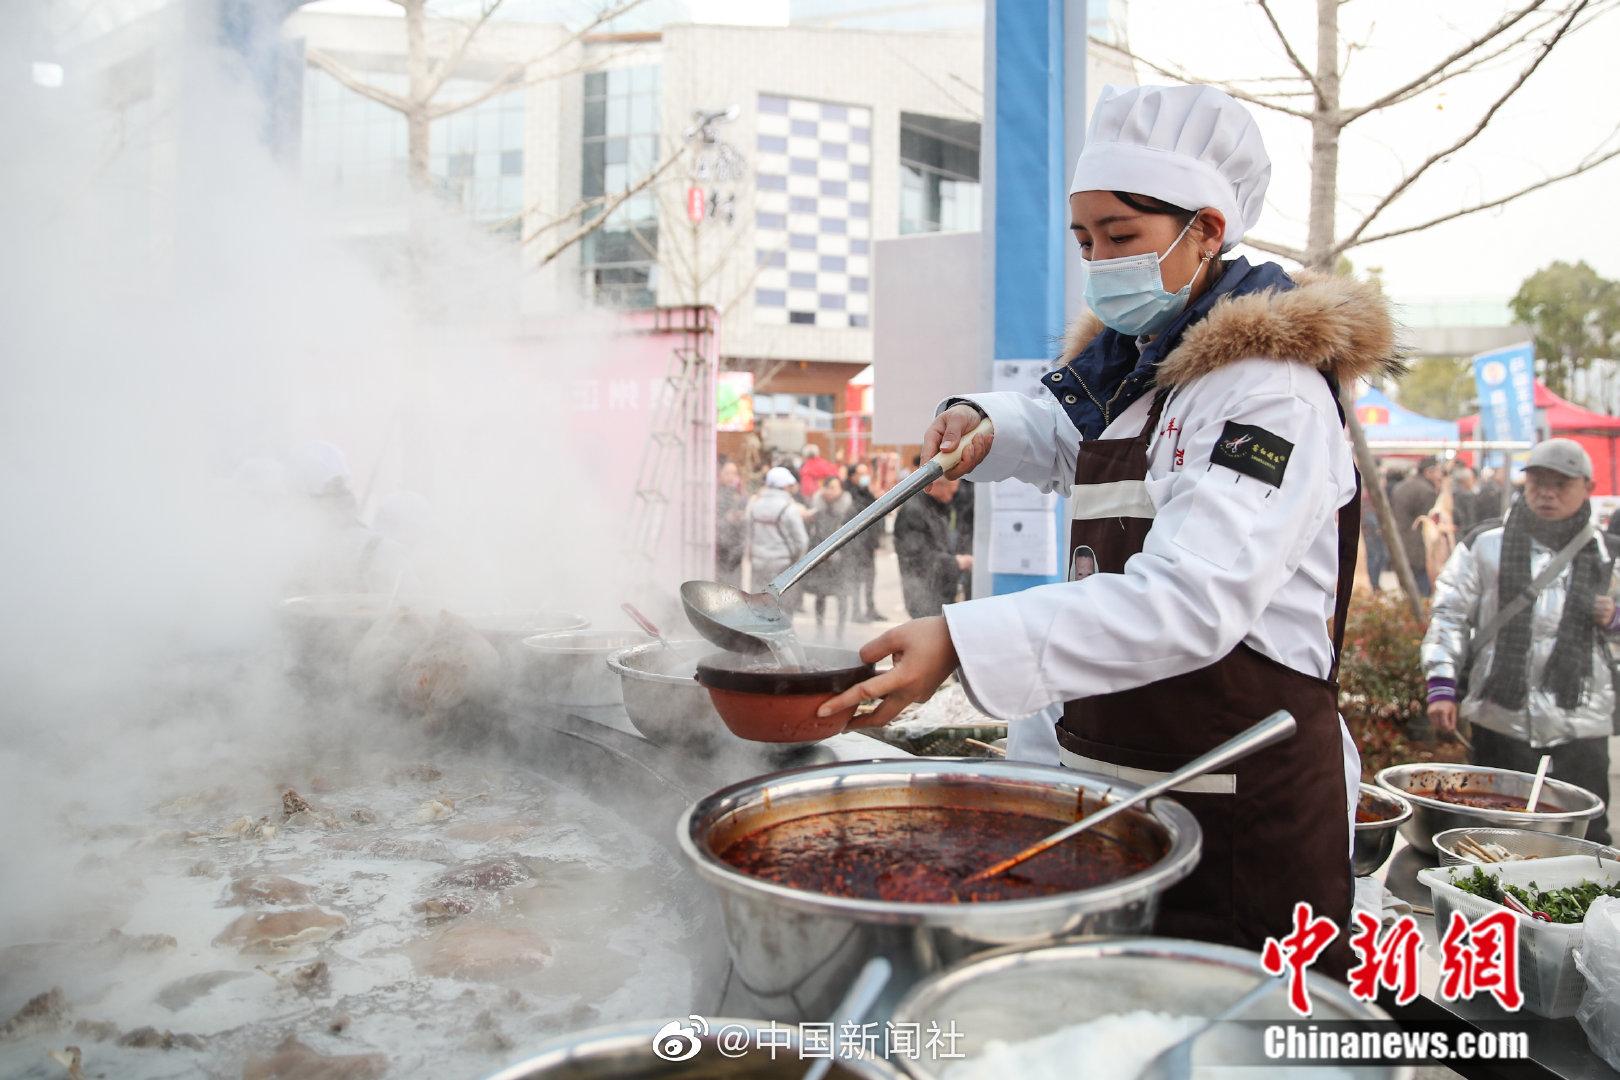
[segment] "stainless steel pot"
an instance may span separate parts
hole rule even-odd
[[[1356,822],[1354,826],[1353,873],[1357,876],[1371,875],[1381,868],[1391,855],[1398,829],[1414,815],[1412,807],[1405,797],[1370,784],[1363,783],[1359,785],[1359,802],[1365,802],[1387,817],[1373,822]]]
[[[752,1020],[708,1019],[706,1034],[692,1024],[690,1036],[672,1031],[663,1039],[672,1057],[696,1048],[686,1060],[672,1061],[653,1053],[654,1041],[672,1021],[662,1020],[594,1029],[562,1037],[543,1045],[534,1056],[491,1075],[488,1080],[773,1080],[800,1080],[814,1059],[803,1055],[796,1027],[778,1027],[773,1034],[774,1053],[764,1047],[761,1023]],[[899,1080],[903,1074],[881,1060],[856,1060],[837,1057],[827,1076],[833,1080]],[[743,1039],[746,1052],[737,1057],[720,1050],[726,1039]],[[684,1027],[692,1018],[680,1018]]]
[[[688,808],[677,829],[677,843],[697,871],[718,893],[736,980],[765,1016],[789,1022],[826,1017],[864,962],[873,955],[887,956],[896,969],[874,1014],[880,1018],[914,981],[973,953],[1009,944],[1034,944],[1076,934],[1136,934],[1150,931],[1162,892],[1192,872],[1200,853],[1201,833],[1190,811],[1168,799],[1155,800],[1149,812],[1129,811],[1097,827],[1119,841],[1146,849],[1158,859],[1145,871],[1110,884],[1074,892],[1026,900],[954,904],[902,903],[834,897],[772,884],[734,870],[718,856],[735,839],[786,820],[835,811],[894,806],[947,807],[1029,813],[1050,819],[1056,826],[1074,821],[1082,799],[1088,812],[1137,790],[1135,785],[1074,770],[1016,762],[957,759],[912,759],[839,763],[770,773],[718,791]]]
[[[896,1007],[893,1023],[955,1030],[961,1036],[954,1049],[971,1061],[991,1039],[1020,1043],[1108,1015],[1144,1010],[1186,1016],[1213,1016],[1245,993],[1263,976],[1259,954],[1232,947],[1168,938],[1119,938],[999,951],[974,958],[918,984]],[[1308,978],[1313,1021],[1391,1021],[1377,1006],[1355,1000],[1345,986],[1312,972]],[[1196,1045],[1195,1062],[1200,1065],[1238,1064],[1243,1051],[1257,1049],[1254,1028],[1213,1031]],[[1299,1021],[1287,1002],[1286,990],[1280,990],[1243,1013],[1241,1020]],[[907,1072],[918,1080],[936,1080],[953,1061],[921,1056],[902,1061]],[[1410,1067],[1358,1068],[1356,1077],[1403,1080],[1414,1075]],[[1277,1076],[1291,1075],[1287,1069],[1277,1068]]]
[[[706,641],[672,642],[668,645],[655,640],[616,651],[608,656],[607,667],[619,677],[625,711],[632,725],[644,737],[661,745],[697,751],[713,748],[731,737],[712,705],[708,690],[697,683],[694,674],[696,661],[713,649]]]
[[[1587,790],[1550,777],[1545,779],[1542,798],[1562,809],[1556,812],[1525,812],[1476,808],[1439,800],[1415,793],[1419,789],[1432,790],[1438,782],[1462,790],[1494,792],[1527,800],[1534,778],[1532,774],[1497,768],[1447,763],[1411,763],[1384,768],[1374,777],[1380,787],[1406,798],[1413,808],[1413,816],[1399,828],[1409,844],[1426,854],[1435,855],[1433,838],[1437,833],[1458,828],[1490,826],[1583,837],[1591,820],[1606,811],[1603,800]]]
[[[523,671],[519,677],[526,691],[544,704],[561,708],[589,708],[621,705],[623,700],[619,677],[606,666],[608,657],[619,650],[645,642],[646,636],[638,630],[597,629],[544,634],[523,638]]]

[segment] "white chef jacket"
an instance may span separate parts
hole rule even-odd
[[[1167,400],[1149,448],[1147,488],[1156,516],[1141,553],[1129,559],[1123,571],[945,606],[944,611],[969,695],[981,710],[1009,722],[1063,701],[1141,686],[1201,668],[1228,654],[1240,642],[1300,673],[1326,679],[1333,663],[1330,630],[1338,577],[1337,510],[1356,496],[1352,456],[1329,386],[1320,373],[1300,363],[1253,359],[1226,365],[1179,388]],[[1067,491],[1073,482],[1081,436],[1060,405],[1050,397],[1001,392],[968,396],[995,423],[990,454],[966,478],[975,481],[1021,479],[1046,491]],[[1256,426],[1294,445],[1279,486],[1209,462],[1227,422]],[[1151,392],[1140,397],[1104,431],[1102,438],[1129,438],[1141,433],[1153,400]],[[1359,755],[1341,720],[1346,787],[1353,820],[1360,774]]]

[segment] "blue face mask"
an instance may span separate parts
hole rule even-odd
[[[1160,267],[1162,262],[1192,227],[1190,221],[1162,256],[1150,251],[1137,255],[1087,262],[1084,295],[1087,306],[1108,327],[1122,334],[1133,337],[1157,333],[1167,327],[1186,307],[1193,283],[1208,261],[1207,256],[1186,286],[1173,294],[1165,290]]]

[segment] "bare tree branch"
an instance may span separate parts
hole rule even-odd
[[[1432,166],[1466,146],[1482,133],[1503,105],[1520,90],[1568,31],[1589,0],[1580,0],[1556,32],[1543,43],[1540,50],[1512,84],[1487,108],[1473,128],[1448,146],[1436,151],[1410,172],[1369,211],[1351,232],[1334,246],[1335,257],[1355,244],[1377,217],[1401,196]]]
[[[1280,25],[1271,8],[1269,0],[1257,0],[1258,5],[1272,28],[1288,59],[1299,73],[1310,85],[1315,96],[1320,100],[1322,91],[1315,74],[1303,61],[1296,52]]]
[[[1114,43],[1092,36],[1087,41],[1092,45],[1112,51],[1165,77],[1188,84],[1207,83],[1220,88],[1239,100],[1304,120],[1312,119],[1311,113],[1281,105],[1251,93],[1229,83],[1209,82],[1184,71],[1164,67]]]
[[[311,49],[306,52],[306,59],[308,63],[331,76],[353,92],[401,113],[409,112],[411,107],[408,100],[368,83],[356,73],[330,55],[318,50]]]
[[[609,199],[604,205],[600,215],[577,229],[542,257],[536,265],[542,267],[553,261],[570,247],[602,227],[616,210],[632,197],[648,187],[683,156],[686,149],[684,145],[679,146],[651,171],[635,183]]]
[[[1259,250],[1303,263],[1305,259],[1305,252],[1301,249],[1245,235],[1241,243]]]
[[[1354,246],[1360,246],[1420,231],[1451,220],[1482,211],[1498,207],[1532,192],[1586,172],[1608,161],[1620,156],[1620,146],[1596,157],[1590,157],[1575,167],[1563,173],[1543,179],[1497,199],[1449,213],[1418,224],[1360,238]],[[1348,248],[1340,247],[1340,254]]]
[[[1467,64],[1447,70],[1420,86],[1415,87],[1391,101],[1390,106],[1397,105],[1421,96],[1454,79],[1480,69],[1522,45],[1538,32],[1558,22],[1561,16],[1556,11],[1509,38],[1504,43],[1493,49],[1476,55]],[[1600,0],[1599,5],[1591,8],[1571,29],[1570,34],[1577,33],[1596,19],[1608,13],[1609,7],[1607,0]]]
[[[1506,15],[1481,37],[1470,41],[1409,82],[1364,105],[1342,110],[1339,115],[1339,126],[1343,126],[1369,113],[1393,104],[1409,92],[1443,73],[1453,64],[1480,50],[1544,5],[1548,0],[1531,0],[1527,5]]]
[[[598,70],[632,50],[623,50],[570,68],[554,70],[532,77],[526,77],[526,70],[523,66],[516,67],[478,93],[467,98],[435,105],[429,109],[429,118],[435,120],[476,107],[502,94],[583,73]]]
[[[503,4],[505,0],[490,0],[477,17],[466,29],[455,49],[434,65],[429,74],[424,92],[421,99],[424,103],[431,100],[453,73],[458,69],[474,39],[484,26]]]

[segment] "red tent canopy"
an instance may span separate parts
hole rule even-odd
[[[1582,444],[1594,462],[1595,495],[1620,495],[1620,453],[1615,444],[1620,438],[1620,418],[1589,411],[1556,395],[1538,380],[1535,384],[1534,402],[1537,414],[1537,427],[1555,437],[1570,438]],[[1479,422],[1479,414],[1475,414],[1458,419],[1459,434],[1465,440],[1473,437]]]

